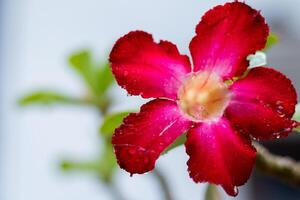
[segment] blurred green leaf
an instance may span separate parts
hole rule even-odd
[[[100,133],[101,135],[106,137],[110,137],[116,128],[120,126],[124,118],[131,112],[128,111],[124,111],[126,112],[121,112],[115,113],[108,115],[104,118],[103,122],[100,128]]]
[[[300,104],[296,105],[295,113],[294,114],[293,119],[299,121],[300,121],[300,105],[298,105]]]
[[[82,171],[94,172],[98,170],[98,166],[97,162],[91,161],[93,162],[83,162],[79,161],[63,160],[62,162],[61,160],[60,166],[61,170],[66,171],[71,171],[75,170]]]
[[[97,91],[98,95],[100,95],[104,94],[107,89],[111,86],[114,81],[115,80],[113,76],[110,68],[110,64],[109,63],[105,63],[99,70],[99,74],[97,78],[97,87],[98,85]]]
[[[92,67],[91,54],[92,53],[88,50],[83,50],[73,53],[69,58],[69,62],[74,69],[79,70],[77,71],[83,74],[83,76],[85,76],[87,69]]]
[[[111,182],[113,174],[116,168],[117,164],[113,150],[113,148],[110,142],[106,142],[104,146],[104,149],[99,160],[91,161],[79,161],[65,160],[61,161],[60,166],[61,170],[68,172],[69,171],[76,171],[92,173],[97,174],[101,179],[103,181],[107,183]]]
[[[205,194],[205,200],[221,200],[221,196],[218,191],[217,186],[216,186],[212,184],[208,184],[207,187]]]
[[[69,62],[71,66],[75,69],[81,77],[82,77],[86,84],[92,92],[96,92],[96,82],[95,82],[93,65],[91,56],[91,52],[88,50],[84,50],[76,52],[69,57]]]
[[[82,78],[88,87],[89,89],[93,94],[97,98],[104,94],[111,84],[113,83],[114,79],[110,69],[110,65],[108,63],[102,64],[101,65],[97,64],[92,60],[92,56],[90,51],[88,50],[83,50],[77,52],[73,54],[69,57],[69,62],[71,66],[75,69]]]
[[[296,107],[296,109],[295,113],[293,117],[293,119],[299,122],[300,122],[300,106],[299,103]],[[295,131],[300,132],[300,127],[299,125],[296,129],[295,127]]]
[[[274,33],[270,33],[267,39],[266,45],[263,51],[269,50],[270,48],[279,43],[279,39],[278,35]]]
[[[113,174],[114,173],[117,166],[117,162],[115,157],[112,145],[110,141],[110,140],[106,142],[105,148],[101,156],[99,164],[99,174],[101,178],[104,182],[111,182]]]
[[[186,140],[186,133],[185,133],[181,135],[168,147],[162,154],[168,153],[170,150],[174,150],[173,149],[178,147],[184,144]]]
[[[47,105],[56,104],[60,103],[61,104],[80,104],[87,103],[82,100],[67,96],[59,92],[51,91],[36,91],[24,96],[18,100],[19,105],[24,106],[26,106],[34,104]]]

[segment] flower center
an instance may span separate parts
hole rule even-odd
[[[178,95],[178,103],[184,113],[191,117],[195,121],[211,121],[217,119],[223,115],[224,111],[228,104],[230,99],[230,93],[225,83],[221,79],[218,75],[212,73],[206,72],[202,72],[200,73],[191,75],[180,89]]]

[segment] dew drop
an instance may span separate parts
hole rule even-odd
[[[292,128],[286,128],[281,132],[288,132],[292,131]]]
[[[292,125],[290,126],[295,127],[300,126],[300,123],[296,121],[293,121]]]
[[[252,136],[252,139],[258,141],[260,141],[260,139],[256,137]]]
[[[163,150],[165,146],[164,143],[160,142],[158,148],[158,150]]]
[[[136,152],[136,150],[134,149],[129,149],[128,152],[130,155],[134,155]]]
[[[283,110],[285,108],[281,105],[278,105],[277,109],[279,110]]]
[[[114,148],[115,155],[116,154],[118,154],[120,152],[118,148]]]
[[[239,191],[237,186],[234,186],[234,195],[237,195]]]

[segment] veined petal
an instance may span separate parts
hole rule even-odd
[[[251,144],[251,140],[241,135],[232,128],[229,122],[225,119],[220,119],[219,121],[215,122],[199,124],[188,132],[187,136],[187,140],[185,144],[187,153],[190,157],[187,163],[189,172],[191,177],[196,182],[208,182],[221,185],[229,195],[236,196],[238,192],[236,187],[244,184],[248,179],[251,173],[255,160],[256,151]]]
[[[132,174],[135,173],[144,173],[153,169],[156,161],[160,154],[179,136],[190,128],[191,122],[183,117],[180,112],[176,103],[169,100],[156,99],[142,106],[139,113],[133,113],[124,119],[123,123],[114,133],[112,140],[119,166]]]
[[[233,127],[247,134],[249,134],[258,139],[272,139],[287,136],[297,124],[291,119],[295,111],[295,106],[297,102],[297,94],[290,80],[284,75],[273,69],[262,67],[258,67],[250,70],[247,76],[243,79],[234,82],[230,89],[232,93],[232,98],[230,103],[225,112]]]
[[[136,95],[140,95],[145,98],[154,97],[166,97],[172,99],[176,99],[178,90],[185,78],[187,73],[191,71],[190,63],[188,57],[180,54],[176,46],[170,42],[164,41],[160,41],[159,43],[155,43],[151,35],[145,32],[139,31],[135,31],[129,33],[118,40],[114,46],[110,54],[110,60],[113,72],[119,85],[127,90],[129,94]]]
[[[194,65],[194,71],[196,72],[200,70],[211,71],[218,74],[225,79],[227,79],[236,76],[242,75],[249,63],[246,59],[249,54],[253,54],[258,50],[264,48],[269,33],[269,29],[259,11],[253,9],[244,3],[235,1],[231,3],[227,3],[223,6],[217,6],[206,13],[202,18],[196,29],[196,35],[192,40],[190,44],[190,49]]]

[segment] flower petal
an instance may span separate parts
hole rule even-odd
[[[248,179],[251,173],[255,160],[256,151],[251,144],[251,140],[239,134],[239,133],[232,129],[230,123],[225,119],[221,119],[216,122],[199,124],[188,132],[187,136],[187,140],[185,144],[187,153],[190,157],[187,163],[189,172],[191,177],[196,182],[208,182],[221,185],[229,195],[236,196],[238,192],[237,187],[244,184]]]
[[[230,89],[233,95],[230,103],[225,112],[232,124],[235,128],[258,139],[271,139],[285,136],[292,131],[292,130],[297,124],[291,119],[295,111],[295,107],[297,100],[297,94],[290,80],[285,76],[279,72],[273,69],[262,67],[258,67],[250,70],[247,76],[243,79],[234,82]]]
[[[261,16],[260,12],[253,9],[244,3],[236,1],[232,3],[227,3],[223,6],[217,6],[205,14],[196,28],[196,35],[192,40],[190,44],[190,49],[194,64],[194,70],[195,72],[200,70],[211,71],[218,74],[225,79],[227,79],[236,76],[242,75],[249,63],[245,58],[250,54],[254,54],[257,50],[261,50],[265,46],[269,30],[264,18]]]
[[[114,46],[110,54],[110,60],[113,72],[119,85],[126,89],[130,95],[140,95],[145,98],[154,97],[165,97],[173,99],[176,99],[177,95],[177,91],[185,77],[191,70],[189,59],[187,56],[180,54],[176,46],[169,42],[165,41],[160,41],[159,43],[155,43],[151,35],[145,32],[139,31],[135,31],[129,33],[118,40]]]
[[[132,174],[135,173],[144,173],[153,169],[156,161],[159,156],[174,140],[192,126],[190,121],[182,117],[177,105],[175,101],[156,99],[142,106],[140,113],[133,113],[124,119],[123,123],[115,132],[112,139],[117,159],[120,167]]]

